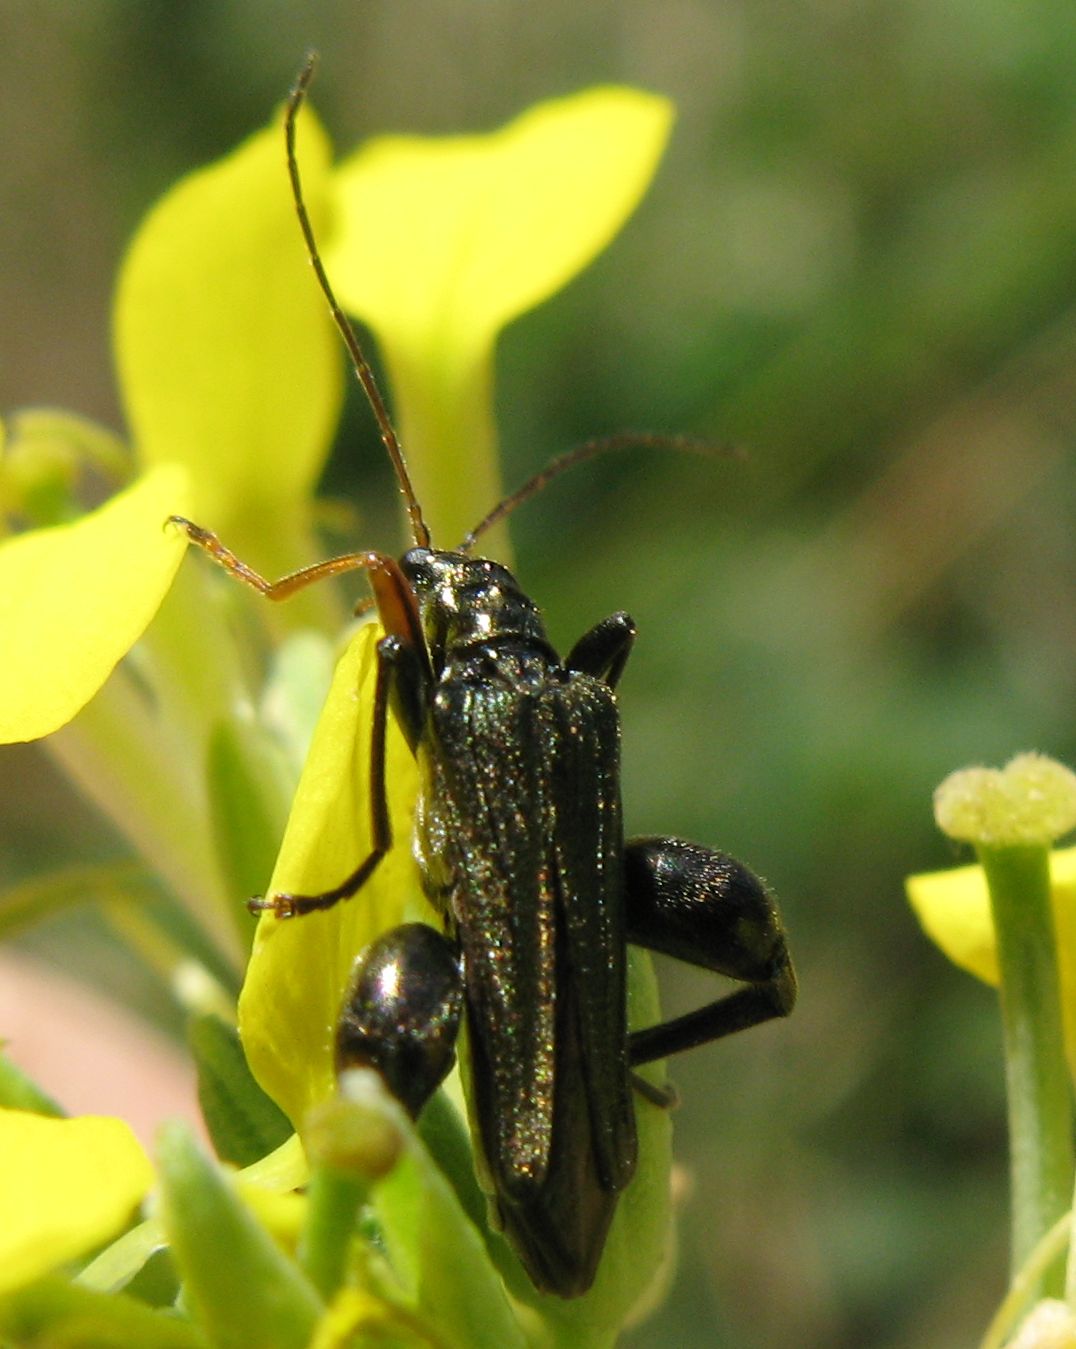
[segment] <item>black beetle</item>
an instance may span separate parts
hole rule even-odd
[[[323,577],[359,568],[367,570],[385,635],[379,643],[371,777],[372,852],[352,875],[322,895],[273,895],[250,904],[285,919],[329,907],[359,891],[391,844],[384,778],[384,731],[390,708],[418,760],[421,783],[415,822],[415,852],[425,892],[443,920],[443,930],[407,923],[381,936],[358,959],[337,1034],[337,1066],[373,1065],[414,1116],[451,1068],[460,1019],[466,1016],[478,1136],[496,1219],[538,1288],[567,1298],[583,1294],[592,1284],[615,1207],[637,1164],[633,1090],[665,1105],[671,1097],[634,1075],[633,1068],[791,1011],[797,988],[778,911],[764,884],[735,858],[679,839],[623,837],[619,778],[620,730],[615,691],[636,634],[631,618],[618,612],[587,631],[562,661],[547,639],[539,611],[505,566],[471,554],[476,535],[564,468],[607,447],[596,441],[553,464],[491,513],[456,551],[434,549],[373,373],[324,273],[302,197],[294,146],[295,118],[313,71],[311,61],[291,94],[286,119],[287,157],[298,214],[313,266],[373,409],[409,512],[415,545],[399,561],[379,552],[348,553],[271,583],[244,565],[212,533],[175,516],[190,538],[240,579],[276,601]],[[728,976],[746,985],[687,1016],[630,1034],[627,1026],[626,949],[629,941]]]

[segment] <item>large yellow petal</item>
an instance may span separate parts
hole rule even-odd
[[[328,269],[343,303],[375,329],[392,385],[397,426],[407,449],[414,483],[436,537],[458,540],[500,496],[493,416],[493,351],[498,328],[559,289],[609,243],[636,205],[654,172],[673,117],[669,102],[657,96],[626,88],[602,88],[539,105],[493,134],[432,139],[392,137],[370,141],[337,172],[338,228],[325,252]]]
[[[145,463],[178,460],[191,468],[195,516],[241,547],[249,535],[281,527],[282,521],[306,503],[321,468],[338,411],[341,382],[338,343],[307,260],[289,189],[282,132],[276,123],[215,164],[179,182],[146,217],[129,250],[120,276],[115,311],[116,358],[135,447]],[[300,139],[306,197],[315,222],[325,214],[329,146],[311,113],[303,113]]]
[[[435,139],[388,137],[372,141],[342,165],[337,177],[341,221],[330,254],[331,269],[342,300],[397,345],[436,343],[447,350],[480,348],[504,323],[554,293],[608,244],[638,203],[653,174],[671,125],[672,108],[665,98],[628,88],[606,87],[540,104],[493,134]]]
[[[187,545],[183,536],[163,524],[170,513],[189,509],[186,475],[179,466],[160,466],[77,523],[21,534],[0,544],[0,631],[3,635],[3,654],[0,660],[0,742],[28,740],[48,734],[68,722],[97,691],[152,619],[171,583]]]
[[[389,718],[386,772],[395,845],[359,894],[325,912],[284,920],[262,915],[239,1006],[240,1029],[250,1065],[260,1083],[299,1128],[308,1109],[333,1091],[333,1036],[343,994],[355,956],[376,934],[403,920],[405,903],[417,897],[418,877],[410,852],[411,820],[418,785],[414,761],[393,718]],[[369,748],[379,628],[369,625],[361,629],[341,657],[304,769],[270,887],[270,893],[317,893],[336,886],[356,869],[370,851]]]
[[[0,1193],[3,1197],[3,1221],[0,1225],[0,1292],[17,1288],[104,1242],[122,1227],[153,1182],[153,1169],[128,1126],[122,1120],[90,1116],[71,1119],[57,1119],[0,1108]]]

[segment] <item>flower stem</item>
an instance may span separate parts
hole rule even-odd
[[[418,497],[432,518],[428,519],[436,545],[453,548],[501,496],[494,404],[492,355],[483,351],[472,355],[433,350],[410,351],[386,341],[384,350],[400,421],[400,430]],[[507,531],[501,527],[483,539],[483,549],[510,565],[507,549]]]
[[[1049,855],[1045,845],[981,846],[977,849],[988,883],[997,938],[1009,1116],[1012,1199],[1012,1270],[1019,1271],[1044,1233],[1069,1209],[1073,1182],[1072,1105],[1064,1049],[1054,930],[1049,887]],[[1043,1270],[1041,1295],[1061,1297],[1064,1291],[1064,1260],[1058,1256]]]
[[[300,1246],[300,1263],[313,1284],[326,1301],[331,1300],[343,1282],[349,1251],[349,1244],[359,1207],[368,1194],[368,1185],[361,1177],[322,1163],[313,1168],[308,1193],[307,1217]]]

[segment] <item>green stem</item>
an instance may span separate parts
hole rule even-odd
[[[412,350],[386,342],[383,348],[399,415],[399,431],[418,497],[427,515],[435,546],[453,548],[501,497],[496,426],[494,416],[492,351],[465,353],[432,349]],[[507,533],[501,528],[483,538],[482,551],[502,559],[506,557]]]
[[[360,1204],[364,1201],[369,1188],[367,1182],[358,1175],[324,1163],[315,1166],[312,1172],[307,1199],[306,1219],[299,1247],[299,1261],[312,1283],[326,1301],[331,1300],[343,1282],[351,1240]]]
[[[1002,1349],[1029,1307],[1034,1292],[1047,1269],[1069,1249],[1071,1230],[1071,1213],[1065,1213],[1039,1241],[1028,1260],[1015,1276],[1007,1293],[991,1321],[978,1349]]]
[[[1073,1184],[1072,1105],[1065,1055],[1049,879],[1049,855],[1046,846],[1029,845],[978,848],[990,893],[998,950],[1009,1116],[1012,1195],[1012,1269],[1015,1276],[1047,1230],[1069,1210]],[[1058,1256],[1044,1269],[1040,1295],[1059,1297],[1064,1293],[1064,1260]]]

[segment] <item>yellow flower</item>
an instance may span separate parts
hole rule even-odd
[[[0,674],[7,739],[31,738],[61,726],[92,698],[162,601],[182,552],[182,540],[161,525],[173,511],[194,517],[258,570],[275,576],[317,556],[309,537],[311,495],[337,413],[340,364],[322,299],[311,278],[289,196],[279,128],[273,127],[175,188],[148,217],[131,247],[118,288],[115,322],[117,363],[137,462],[144,472],[131,486],[84,519],[0,543],[0,593],[15,592],[4,637],[21,650]],[[493,352],[499,328],[564,284],[611,239],[640,198],[655,168],[672,116],[666,100],[633,90],[604,89],[542,105],[493,135],[425,142],[396,138],[373,142],[333,171],[323,135],[306,112],[299,147],[305,197],[343,303],[373,326],[385,351],[403,436],[438,542],[451,547],[498,496],[492,409]],[[333,1089],[332,1034],[351,962],[370,936],[408,916],[428,916],[409,849],[416,767],[395,725],[390,725],[386,776],[396,845],[360,896],[323,913],[288,923],[262,916],[240,1003],[240,1028],[250,1067],[297,1127]],[[222,674],[242,664],[212,605],[186,606],[181,625],[170,611],[150,630],[139,676],[155,693],[152,748],[169,783],[201,774],[206,803],[164,830],[169,844],[225,848],[244,819],[213,766],[221,725],[231,731],[228,771],[241,780],[246,762],[236,727],[240,682]],[[350,874],[369,848],[369,738],[377,627],[367,624],[341,655],[301,780],[268,891],[318,892]],[[587,1298],[555,1311],[575,1343],[604,1342],[647,1293],[668,1249],[669,1122],[665,1111],[639,1110],[641,1166],[619,1209],[597,1284]],[[642,1021],[656,1019],[648,964],[633,957],[633,1009]],[[403,1166],[384,1184],[385,1230],[392,1228],[392,1193],[408,1179]],[[437,1251],[419,1229],[409,1233],[437,1271]],[[168,880],[191,885],[190,866],[176,865]],[[428,1281],[445,1298],[455,1290],[439,1273]],[[416,1206],[406,1195],[397,1212],[411,1216]],[[542,1300],[521,1282],[515,1295]],[[171,709],[187,720],[168,728]],[[233,894],[232,917],[246,918]]]
[[[116,360],[137,463],[143,472],[126,492],[75,522],[13,536],[0,545],[0,621],[6,652],[0,664],[0,741],[32,740],[63,726],[90,700],[156,613],[182,558],[186,541],[163,522],[174,511],[210,519],[257,565],[277,567],[308,527],[312,491],[329,444],[339,405],[340,370],[334,335],[310,277],[283,170],[280,132],[276,125],[250,138],[229,157],[179,183],[147,217],[131,245],[120,276],[115,309]],[[304,144],[308,195],[316,218],[324,217],[329,147],[310,118]]]
[[[399,428],[419,495],[441,547],[454,546],[501,494],[493,446],[492,368],[496,335],[512,320],[555,293],[609,244],[640,200],[653,175],[671,127],[672,108],[667,99],[629,88],[603,87],[537,105],[493,134],[431,139],[397,136],[372,140],[342,164],[334,180],[339,225],[325,258],[342,302],[375,330],[384,356],[399,410]]]
[[[0,1192],[3,1196],[4,1221],[0,1226],[0,1293],[6,1293],[54,1270],[108,1240],[124,1226],[153,1183],[153,1170],[133,1134],[122,1120],[98,1117],[58,1119],[11,1109],[0,1109]]]
[[[996,988],[999,980],[995,937],[985,876],[980,865],[970,865],[948,870],[911,876],[906,883],[908,898],[925,932],[954,964]],[[1058,952],[1063,1017],[1070,1070],[1076,1075],[1076,846],[1050,852],[1051,897]]]

